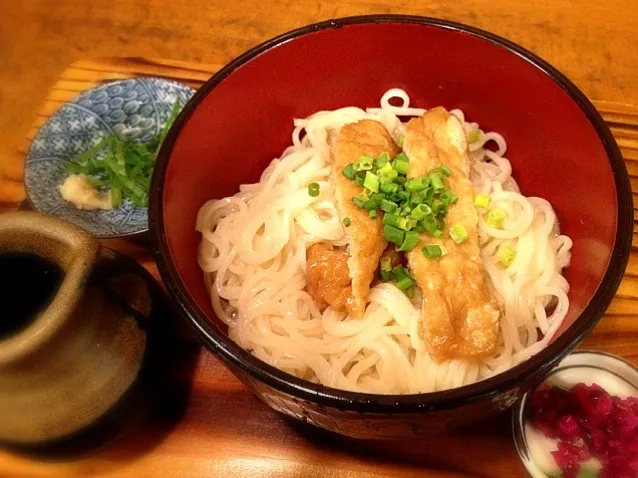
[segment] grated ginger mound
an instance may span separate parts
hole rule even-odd
[[[113,208],[111,194],[110,192],[101,192],[91,184],[86,176],[82,175],[72,174],[66,178],[66,180],[59,187],[62,198],[66,201],[72,204],[79,209],[90,210],[102,209],[109,210]]]

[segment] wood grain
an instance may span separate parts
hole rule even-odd
[[[515,3],[477,0],[407,4],[399,0],[308,4],[287,1],[278,5],[250,0],[237,0],[221,7],[214,2],[177,0],[168,3],[154,0],[101,2],[28,0],[24,2],[0,2],[0,66],[0,129],[9,132],[0,146],[0,164],[12,186],[21,186],[24,153],[37,128],[66,100],[103,81],[139,75],[157,75],[178,79],[196,87],[228,60],[257,43],[293,27],[336,16],[375,12],[414,13],[450,18],[494,31],[535,51],[561,69],[585,91],[610,124],[625,157],[634,190],[638,194],[638,91],[628,86],[638,84],[638,12],[633,1],[584,2],[575,13],[569,2],[528,1]],[[211,355],[201,351],[191,336],[177,360],[195,360],[194,371],[184,368],[182,380],[192,382],[192,393],[183,416],[158,419],[142,430],[82,460],[65,463],[46,463],[0,452],[0,477],[136,477],[263,476],[302,477],[308,476],[349,477],[367,476],[496,477],[524,476],[512,442],[508,413],[462,432],[415,442],[378,443],[345,439],[297,427],[259,402]],[[638,361],[638,237],[624,282],[604,318],[583,345]],[[104,243],[135,258],[159,278],[153,259],[146,245],[113,239]],[[62,67],[78,57],[115,54],[138,56],[131,59],[106,58],[77,61],[64,71]],[[188,61],[147,60],[139,56],[181,58]],[[0,203],[0,211],[16,208],[16,202]],[[46,90],[59,77],[49,95]]]

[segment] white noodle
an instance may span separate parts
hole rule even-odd
[[[418,334],[420,314],[418,297],[412,302],[392,284],[378,284],[372,288],[364,317],[357,321],[329,308],[321,313],[305,290],[306,248],[321,240],[340,247],[347,243],[329,182],[330,168],[329,141],[343,125],[367,118],[381,121],[395,139],[404,133],[404,126],[398,117],[423,115],[425,109],[411,107],[407,92],[393,88],[383,95],[379,108],[361,109],[353,107],[319,112],[307,118],[295,120],[291,146],[265,170],[258,184],[242,185],[234,197],[207,202],[198,213],[196,228],[202,235],[198,258],[216,315],[229,326],[229,337],[265,362],[306,380],[342,389],[370,393],[422,393],[462,386],[502,372],[543,349],[553,337],[569,309],[568,284],[560,272],[569,265],[572,240],[557,234],[558,226],[552,206],[543,199],[523,196],[511,175],[511,164],[504,156],[508,147],[501,134],[481,131],[478,124],[467,122],[461,110],[450,111],[463,122],[467,134],[477,129],[479,140],[469,145],[472,166],[471,177],[476,192],[491,196],[490,207],[502,207],[508,214],[503,229],[487,226],[486,211],[478,209],[482,261],[506,312],[501,321],[502,341],[495,356],[480,360],[449,360],[438,364],[431,358]],[[506,269],[498,262],[498,248],[508,246],[516,251],[515,261]],[[310,182],[320,183],[320,196],[313,198],[306,193]]]

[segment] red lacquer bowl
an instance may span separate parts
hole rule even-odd
[[[325,22],[290,32],[256,47],[230,63],[208,81],[183,109],[161,150],[152,183],[150,226],[158,265],[169,292],[207,347],[224,361],[237,376],[268,405],[288,415],[342,434],[358,437],[391,438],[441,432],[473,421],[507,408],[545,376],[594,327],[616,292],[629,256],[633,222],[632,197],[627,172],[616,143],[600,115],[582,93],[558,71],[528,51],[492,34],[459,24],[427,18],[399,16],[367,16]],[[256,182],[264,168],[290,144],[293,118],[304,117],[316,111],[349,105],[376,106],[381,95],[390,87],[405,88],[416,106],[460,108],[485,129],[501,132],[507,141],[514,174],[524,194],[544,197],[554,205],[563,232],[574,240],[572,263],[565,273],[571,285],[571,309],[556,339],[541,353],[505,373],[479,383],[444,392],[403,396],[381,396],[345,392],[302,381],[267,365],[232,343],[213,313],[196,258],[200,236],[194,229],[197,210],[207,200],[234,194],[241,183]]]

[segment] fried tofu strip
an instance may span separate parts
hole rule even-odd
[[[351,281],[351,295],[345,303],[345,308],[353,317],[361,318],[364,313],[371,282],[374,278],[380,257],[388,244],[383,237],[382,216],[374,220],[369,217],[368,212],[355,205],[351,200],[363,191],[362,187],[356,186],[355,182],[343,176],[342,171],[347,165],[354,162],[361,156],[366,155],[375,158],[384,153],[388,153],[392,157],[399,153],[399,149],[388,132],[382,124],[373,120],[362,120],[356,123],[346,125],[341,130],[335,140],[332,149],[333,171],[331,177],[336,193],[336,203],[340,218],[350,218],[350,226],[345,229],[347,234],[349,247],[348,270]]]
[[[411,120],[406,127],[404,149],[410,160],[409,177],[422,176],[443,164],[453,171],[448,179],[452,191],[458,198],[458,203],[450,206],[446,221],[446,230],[442,238],[438,239],[426,233],[421,233],[418,246],[408,253],[408,263],[417,283],[423,292],[421,335],[427,346],[429,354],[439,362],[447,359],[484,357],[494,354],[498,343],[498,328],[500,313],[493,291],[484,272],[479,253],[478,232],[478,217],[474,204],[474,191],[469,178],[470,164],[466,135],[460,121],[441,107],[426,112],[424,116]],[[465,227],[469,239],[458,245],[448,236],[449,227],[458,222]],[[440,244],[446,253],[443,257],[434,259],[425,258],[421,250],[425,245]]]

